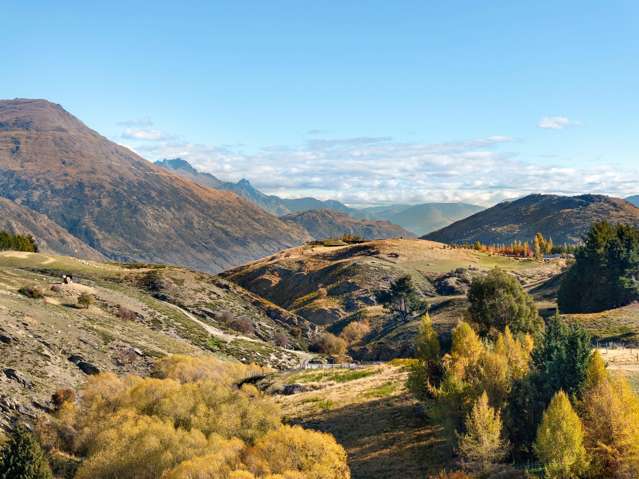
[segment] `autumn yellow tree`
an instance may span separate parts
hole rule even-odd
[[[595,477],[628,478],[633,477],[639,477],[639,399],[625,379],[621,377],[609,377],[596,374],[599,380],[591,383],[584,393],[582,404],[582,414],[586,431],[586,446],[592,458],[591,476]]]
[[[485,391],[475,403],[465,422],[466,432],[459,438],[459,453],[469,468],[478,470],[485,473],[489,470],[491,466],[503,459],[507,453],[507,444],[502,437],[502,423],[499,412],[489,406],[488,397]]]
[[[546,477],[550,479],[569,479],[578,478],[587,470],[588,464],[587,454],[584,445],[584,432],[582,424],[572,406],[568,397],[562,390],[555,394],[544,414],[537,432],[537,437],[534,444],[534,451],[544,467]]]

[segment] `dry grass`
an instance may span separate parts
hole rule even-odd
[[[417,411],[417,404],[405,389],[406,369],[400,365],[385,364],[364,370],[372,374],[346,382],[332,381],[314,381],[320,389],[288,396],[280,396],[276,399],[281,405],[287,420],[318,430],[332,433],[347,450],[353,479],[413,478],[424,477],[439,470],[449,459],[448,451],[438,428],[427,424]],[[317,371],[284,375],[278,379],[289,383],[292,378],[302,383],[305,375],[315,379]]]
[[[639,304],[633,304],[628,306],[598,313],[586,314],[578,314],[564,315],[565,319],[576,321],[589,331],[593,338],[601,342],[610,342],[623,343],[630,346],[639,345]]]

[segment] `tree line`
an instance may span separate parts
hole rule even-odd
[[[38,252],[38,247],[34,238],[30,235],[11,234],[5,231],[0,231],[0,250],[8,250],[30,252]]]

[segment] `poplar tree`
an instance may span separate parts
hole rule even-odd
[[[490,407],[485,390],[474,405],[465,422],[466,433],[460,436],[459,445],[460,455],[470,468],[486,472],[496,463],[503,459],[507,452],[507,444],[502,437],[502,421],[498,411]]]
[[[573,408],[568,397],[562,390],[555,394],[544,414],[537,432],[537,437],[533,447],[538,458],[544,466],[545,476],[550,479],[577,479],[587,470],[588,464],[587,454],[584,445],[584,431],[582,423]]]

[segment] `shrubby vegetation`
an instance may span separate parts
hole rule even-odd
[[[16,235],[8,233],[4,231],[0,231],[0,250],[9,250],[29,252],[38,252],[38,247],[34,238],[30,235]]]
[[[52,479],[52,473],[41,448],[34,436],[23,426],[18,426],[12,433],[9,439],[0,452],[0,479]]]
[[[639,399],[624,378],[610,375],[600,354],[592,349],[590,337],[583,329],[556,316],[548,321],[544,329],[521,328],[518,315],[507,315],[500,323],[489,317],[490,308],[478,308],[483,314],[469,314],[470,321],[460,322],[453,332],[451,350],[443,353],[429,317],[424,315],[416,344],[417,360],[408,380],[408,388],[425,404],[427,413],[432,421],[442,426],[451,447],[467,474],[477,474],[481,477],[524,477],[527,465],[546,478],[639,478]],[[486,288],[484,279],[479,282],[483,291],[479,296],[488,305],[503,293],[500,288]],[[442,473],[439,477],[472,477],[459,473]],[[529,299],[524,298],[521,304],[529,304]],[[503,463],[516,464],[517,469]],[[493,274],[493,281],[502,275]]]
[[[564,313],[579,313],[596,312],[623,306],[639,299],[639,228],[629,225],[615,225],[605,222],[601,222],[594,225],[584,239],[584,245],[575,252],[575,263],[565,275],[560,288],[558,299],[560,310]]]
[[[347,342],[341,337],[336,336],[325,331],[317,336],[310,346],[310,350],[317,353],[333,355],[334,356],[341,356],[345,354],[347,347]]]
[[[110,373],[90,377],[77,402],[67,401],[60,406],[53,419],[39,425],[40,438],[52,457],[74,458],[77,462],[76,470],[67,476],[79,479],[158,479],[267,479],[346,479],[350,477],[344,450],[330,435],[282,425],[279,411],[275,404],[250,384],[239,388],[234,385],[243,378],[260,371],[255,368],[214,359],[173,356],[159,360],[152,378],[143,378],[135,376],[118,377]]]

